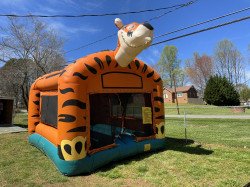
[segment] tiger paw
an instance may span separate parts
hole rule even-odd
[[[86,157],[86,148],[85,150],[86,137],[78,136],[71,140],[63,140],[62,139],[61,144],[59,147],[59,154],[60,158],[66,160],[66,161],[77,160],[81,159]]]
[[[165,138],[165,126],[164,128],[165,123],[163,122],[159,123],[161,124],[156,124],[156,137],[157,139],[161,139]]]

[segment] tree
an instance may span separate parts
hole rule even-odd
[[[28,92],[31,82],[29,81],[28,80],[31,75],[30,73],[33,72],[30,70],[34,68],[31,67],[32,63],[28,63],[28,60],[18,59],[11,59],[0,69],[1,77],[0,75],[1,81],[0,83],[2,87],[2,94],[14,97],[15,99],[15,107],[17,108],[19,103],[24,103],[26,106],[28,99]]]
[[[244,86],[240,92],[240,97],[242,101],[247,102],[248,102],[248,101],[250,98],[250,87],[249,89],[246,85],[245,88]]]
[[[176,93],[176,87],[179,86],[184,83],[185,75],[183,71],[180,67],[180,60],[178,60],[177,56],[178,52],[177,48],[174,46],[165,46],[161,55],[161,57],[158,63],[157,64],[157,69],[161,76],[163,81],[164,86],[171,87],[169,88],[174,88],[175,92]],[[180,115],[179,110],[178,102],[177,93],[176,95],[175,93],[175,97],[177,108],[178,115],[179,113]]]
[[[12,93],[13,89],[9,89],[18,86],[21,91],[21,97],[27,108],[28,106],[28,97],[30,85],[33,83],[36,78],[46,73],[56,70],[60,69],[65,63],[62,53],[63,42],[62,41],[53,30],[49,29],[47,25],[40,21],[34,18],[30,18],[22,21],[18,19],[14,18],[9,18],[9,25],[4,29],[7,36],[3,38],[0,42],[0,61],[4,62],[5,66],[1,70],[3,73],[2,77],[5,79],[1,81],[1,87],[3,84],[10,84],[6,88],[7,95]],[[17,91],[14,95],[18,101]]]
[[[162,52],[160,60],[158,62],[155,67],[157,71],[158,71],[162,78],[164,86],[172,88],[174,87],[174,77],[176,80],[176,86],[182,86],[185,82],[185,75],[184,71],[180,68],[180,60],[178,60],[177,56],[178,52],[177,48],[174,46],[165,46],[165,47]]]
[[[194,59],[188,60],[186,62],[186,72],[190,80],[196,87],[199,91],[202,96],[204,94],[204,90],[208,80],[213,74],[214,73],[213,64],[212,58],[204,54],[201,57],[198,53],[194,53],[193,58]]]
[[[229,82],[226,77],[221,77],[217,75],[216,76],[212,76],[208,81],[204,92],[204,100],[209,104],[215,105],[218,106],[236,106],[240,104],[239,95],[237,91],[235,89],[232,83]]]
[[[216,73],[217,74],[221,76],[224,76],[232,83],[236,86],[244,80],[245,74],[243,63],[243,58],[241,54],[232,42],[226,39],[221,41],[217,44],[215,51],[215,55]]]

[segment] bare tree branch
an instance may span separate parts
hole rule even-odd
[[[209,79],[214,73],[213,62],[212,58],[204,54],[205,55],[199,56],[199,54],[198,53],[194,53],[194,55],[193,59],[190,59],[186,61],[186,72],[190,80],[198,89],[199,93],[203,96],[205,87],[207,82]]]
[[[221,40],[217,45],[215,51],[216,73],[221,76],[225,76],[228,80],[236,86],[241,83],[245,79],[245,75],[244,64],[243,62],[244,60],[241,54],[232,42],[228,40]]]
[[[61,39],[43,23],[38,20],[34,18],[29,19],[25,20],[20,20],[16,18],[9,18],[9,26],[5,28],[7,35],[0,42],[0,61],[4,62],[4,66],[0,70],[5,74],[1,76],[4,80],[0,81],[1,86],[4,84],[8,83],[5,90],[7,94],[13,93],[18,101],[22,98],[22,102],[27,106],[28,100],[29,87],[36,78],[41,75],[61,68],[65,61],[63,57],[62,52],[63,43]],[[18,91],[14,90],[14,87],[18,87]]]

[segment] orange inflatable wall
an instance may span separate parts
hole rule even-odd
[[[90,149],[90,108],[89,95],[99,93],[150,93],[152,106],[152,122],[154,135],[146,138],[155,138],[160,139],[166,137],[160,132],[164,131],[164,110],[162,81],[159,75],[155,70],[138,59],[131,61],[127,67],[120,67],[115,59],[115,51],[104,51],[95,53],[79,59],[74,63],[68,66],[63,70],[47,74],[37,79],[30,89],[28,125],[28,130],[30,134],[37,133],[41,135],[58,147],[58,154],[62,156],[65,160],[79,160],[89,154],[94,153]],[[46,125],[41,122],[41,97],[46,96],[57,96],[58,102],[57,110],[58,115],[57,120],[57,128]],[[71,156],[64,150],[66,145],[74,146],[80,141],[85,146],[80,153],[73,149]],[[104,149],[110,148],[111,144],[107,146],[94,151],[95,152]]]

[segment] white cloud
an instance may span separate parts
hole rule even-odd
[[[55,14],[60,12],[56,9],[51,8],[43,5],[40,5],[39,8],[39,12],[33,13],[36,14],[42,14],[40,15],[49,14]]]
[[[25,11],[28,9],[26,8],[29,4],[29,2],[25,0],[1,0],[0,3],[0,7],[2,8],[4,7],[9,9],[6,10],[10,9],[8,10],[18,10]]]
[[[77,2],[73,0],[60,0],[62,1],[54,0],[47,0],[47,4],[58,7],[58,5],[62,8],[66,8],[64,7],[70,8],[73,12],[76,11],[92,11],[94,9],[101,8],[102,6],[105,2],[104,0],[100,1],[101,0],[84,1],[81,1]]]
[[[155,57],[160,57],[161,53],[158,49],[154,48],[152,49],[151,50],[151,51]]]
[[[89,27],[81,27],[79,28],[73,28],[73,33],[80,32],[81,32],[96,33],[101,31],[103,29],[100,29],[92,27],[93,28]]]
[[[97,1],[99,2],[95,1],[96,2],[91,1],[93,2],[84,2],[84,4],[80,7],[85,10],[90,11],[94,9],[102,7],[102,6],[104,2],[102,1]]]
[[[97,28],[87,25],[79,27],[73,27],[69,26],[71,27],[65,25],[61,22],[58,22],[55,21],[48,23],[49,28],[51,28],[58,32],[59,33],[65,36],[67,36],[73,34],[78,34],[83,32],[85,33],[94,34],[98,32],[101,32],[102,30],[98,28]]]
[[[9,35],[4,33],[0,33],[0,38],[4,38],[9,36]]]
[[[245,72],[246,78],[246,79],[250,79],[250,70],[248,70]]]
[[[153,66],[159,61],[161,54],[161,50],[160,52],[159,48],[155,47],[150,47],[148,48],[143,51],[142,52],[142,53],[138,55],[138,58],[145,62],[146,63],[152,66]]]
[[[63,0],[61,1],[67,4],[77,5],[76,4],[73,0],[72,0]]]

